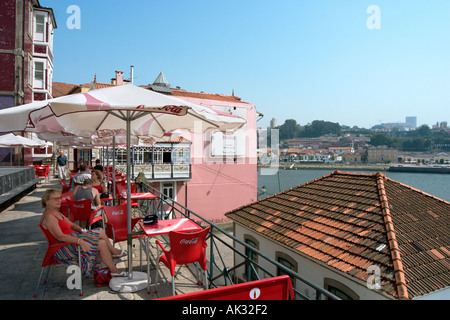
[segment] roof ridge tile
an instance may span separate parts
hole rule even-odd
[[[385,188],[384,183],[386,176],[380,172],[375,174],[382,210],[383,218],[386,226],[388,242],[394,267],[394,272],[397,289],[398,297],[401,299],[409,299],[408,294],[405,277],[405,273],[403,268],[403,264],[399,247],[396,238],[394,226],[390,212],[390,210]]]

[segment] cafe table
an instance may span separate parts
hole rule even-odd
[[[171,231],[182,232],[194,232],[201,231],[202,227],[195,223],[194,221],[187,218],[175,218],[177,219],[158,220],[157,224],[151,225],[145,225],[142,220],[139,223],[140,228],[142,229],[143,233],[146,237],[147,263],[147,288],[149,293],[150,276],[149,257],[149,241],[150,237],[165,235],[169,234]],[[157,260],[159,259],[159,246],[157,246]],[[159,261],[155,262],[159,264]]]
[[[149,201],[152,200],[154,200],[158,198],[155,194],[148,192],[145,192],[141,193],[130,193],[130,200],[132,201],[143,200],[147,200],[147,209],[150,209]],[[127,195],[128,194],[124,193],[120,195],[120,196],[122,200],[127,200]],[[154,209],[153,207],[152,210]]]

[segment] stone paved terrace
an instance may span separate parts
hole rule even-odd
[[[38,226],[43,210],[40,205],[40,199],[45,190],[49,188],[60,188],[57,179],[51,179],[49,183],[41,181],[36,188],[18,201],[0,212],[0,271],[0,300],[126,300],[147,300],[170,296],[172,291],[170,275],[167,268],[161,264],[160,268],[159,285],[151,284],[150,288],[151,294],[147,294],[147,289],[132,293],[118,293],[111,291],[109,287],[96,287],[92,277],[83,280],[83,297],[78,296],[79,290],[71,290],[67,288],[66,281],[70,274],[66,274],[66,266],[58,265],[52,266],[49,281],[46,285],[40,284],[37,298],[33,298],[41,268],[41,264],[47,248],[47,241]],[[202,290],[196,283],[196,271],[192,272],[188,267],[182,266],[176,280],[176,293],[179,294]],[[133,271],[140,271],[139,240],[133,240]],[[155,239],[151,239],[150,261],[156,261],[156,248]],[[115,260],[121,270],[128,270],[127,257]],[[155,279],[155,265],[151,263],[150,268],[151,279]],[[146,272],[146,262],[144,254],[142,265],[142,272]],[[115,245],[126,249],[126,241]]]

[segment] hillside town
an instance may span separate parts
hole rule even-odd
[[[279,163],[312,164],[406,164],[429,165],[446,165],[450,164],[450,143],[438,144],[431,142],[430,147],[425,150],[420,150],[420,147],[415,150],[402,150],[402,148],[391,147],[383,144],[375,143],[381,137],[388,137],[394,131],[398,131],[401,127],[403,132],[412,132],[419,129],[416,126],[402,127],[398,125],[394,127],[387,123],[385,126],[376,126],[370,130],[364,129],[364,133],[354,133],[352,129],[348,128],[344,128],[337,134],[326,134],[315,137],[311,137],[280,139],[279,149],[272,153],[270,146],[258,150],[261,154],[267,151],[268,158],[275,157],[278,151]],[[445,136],[448,141],[450,141],[450,128],[448,128],[446,120],[438,123],[430,130],[430,135],[438,133]],[[267,128],[269,130],[280,130],[279,126]],[[276,119],[272,119],[272,124],[277,123]]]

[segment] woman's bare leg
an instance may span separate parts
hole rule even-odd
[[[104,230],[100,228],[99,239],[100,239],[104,240],[110,253],[114,255],[116,255],[120,254],[122,250],[114,247],[111,242],[107,235],[105,234]]]
[[[106,241],[103,239],[99,239],[98,246],[98,247],[100,258],[103,262],[111,271],[111,273],[119,273],[121,272],[116,266],[113,260],[107,244],[110,240]]]

